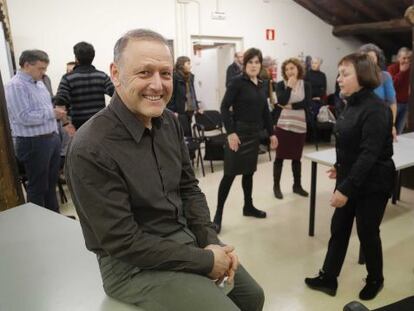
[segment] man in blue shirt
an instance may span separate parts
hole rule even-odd
[[[14,140],[17,159],[24,167],[27,178],[27,201],[47,208],[59,213],[59,207],[56,196],[56,186],[58,178],[60,151],[60,140],[58,133],[56,119],[66,118],[66,111],[61,108],[54,108],[51,101],[51,97],[42,79],[49,63],[48,55],[44,51],[36,50],[27,50],[22,52],[19,61],[20,69],[5,87],[7,105],[12,134]]]

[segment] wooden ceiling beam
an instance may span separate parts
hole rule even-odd
[[[401,41],[396,38],[391,38],[388,36],[376,34],[372,34],[372,35],[367,36],[368,40],[367,42],[370,43],[370,42],[374,43],[379,46],[382,50],[387,51],[394,51],[398,50],[399,47],[401,47]],[[390,53],[385,53],[388,54]]]
[[[329,13],[325,10],[324,11],[325,6],[321,5],[315,4],[315,1],[307,0],[294,0],[295,2],[311,12],[326,22],[331,25],[338,25],[343,23],[343,21],[337,17]]]
[[[409,32],[412,28],[405,18],[379,22],[365,23],[361,23],[355,24],[334,26],[333,31],[334,36],[344,36],[364,34],[379,34],[401,32]]]
[[[346,3],[351,7],[356,9],[361,13],[367,17],[374,21],[383,20],[383,16],[376,11],[374,10],[375,6],[367,6],[365,2],[358,0],[345,0]]]
[[[404,10],[411,5],[413,5],[413,1],[411,0],[405,0],[395,1],[395,0],[392,2],[399,6],[401,10]]]
[[[401,18],[403,14],[398,8],[395,4],[394,0],[390,1],[384,0],[378,1],[380,0],[365,0],[367,1],[367,5],[370,6],[374,7],[374,6],[380,10],[381,10],[384,15],[389,18]]]
[[[338,0],[332,1],[332,0],[324,3],[324,7],[328,12],[329,13],[335,16],[339,16],[341,20],[344,20],[343,24],[348,24],[358,22],[364,22],[364,17],[356,10],[351,6],[342,0]]]

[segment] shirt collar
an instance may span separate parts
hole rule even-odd
[[[372,90],[366,88],[362,88],[362,89],[354,93],[350,96],[346,98],[348,106],[349,105],[356,105],[360,103],[360,99],[366,97]]]
[[[108,108],[112,110],[117,116],[121,121],[122,123],[127,129],[136,142],[139,143],[143,135],[146,128],[143,123],[139,120],[137,118],[127,107],[122,101],[116,91],[112,96],[110,104]],[[164,117],[164,113],[159,117],[152,119],[152,126],[153,124],[152,130],[157,130],[161,128],[162,124],[167,123],[167,121]]]
[[[34,80],[32,76],[20,70],[18,70],[16,74],[19,78],[25,81],[30,82],[35,84],[38,82]]]
[[[254,84],[251,80],[249,76],[245,73],[243,73],[242,76],[242,78],[252,83],[253,84]],[[258,77],[258,85],[256,86],[260,87],[263,82],[263,80]]]
[[[92,65],[76,65],[73,70],[73,71],[80,72],[87,72],[96,70],[96,68]]]

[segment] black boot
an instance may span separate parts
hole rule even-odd
[[[293,188],[293,192],[302,196],[307,197],[308,197],[309,194],[302,188],[301,183],[301,162],[298,160],[292,160],[292,169],[294,180]]]
[[[362,300],[370,300],[376,297],[383,287],[384,280],[369,280],[367,277],[366,284],[359,294],[359,298]]]
[[[254,207],[251,201],[249,202],[245,202],[245,204],[243,208],[243,215],[245,216],[249,216],[259,218],[266,218],[266,212],[265,212]]]
[[[219,233],[221,232],[222,216],[222,209],[217,208],[216,213],[214,217],[213,223],[213,227],[216,232]]]
[[[235,177],[235,175],[224,175],[220,183],[218,193],[217,207],[213,222],[215,231],[220,234],[221,228],[223,211],[225,202],[229,192],[232,184]]]
[[[276,159],[273,165],[273,173],[274,183],[273,188],[274,196],[279,199],[283,199],[283,195],[280,188],[280,182],[282,170],[283,162],[284,161],[280,159]]]
[[[319,274],[317,277],[311,278],[305,278],[305,281],[306,285],[312,289],[320,291],[325,293],[331,296],[335,296],[336,294],[337,289],[338,285],[336,277],[332,277],[327,275],[326,273],[321,270],[320,270]]]

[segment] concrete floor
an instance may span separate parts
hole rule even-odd
[[[339,286],[336,297],[331,297],[307,288],[302,280],[306,277],[315,275],[322,264],[325,254],[329,237],[330,219],[334,209],[329,206],[329,199],[334,186],[334,181],[328,179],[325,173],[327,167],[319,166],[318,175],[316,221],[314,237],[308,237],[309,199],[293,194],[291,189],[293,180],[290,161],[285,161],[282,180],[283,201],[273,198],[272,185],[273,162],[269,162],[267,154],[259,156],[258,170],[254,176],[253,198],[255,206],[266,211],[268,216],[265,220],[242,216],[243,196],[240,177],[236,178],[225,206],[222,232],[220,236],[225,243],[234,245],[243,264],[265,290],[266,300],[264,310],[293,311],[305,311],[341,310],[346,303],[358,299],[358,294],[364,285],[363,279],[366,275],[365,267],[357,264],[359,243],[354,229],[348,252],[339,280]],[[373,301],[365,302],[366,306],[373,309],[414,294],[414,191],[403,187],[400,200],[396,206],[389,203],[381,228],[384,256],[384,265],[385,287]],[[222,164],[218,162],[214,166],[215,172],[211,174],[208,163],[206,163],[206,176],[202,178],[200,169],[195,171],[200,180],[200,187],[206,195],[212,216],[214,216],[218,186],[222,176]],[[310,180],[311,162],[303,159],[303,188],[310,190]],[[69,215],[76,215],[71,202],[62,206],[62,213]],[[314,151],[314,145],[307,145],[304,153]]]

